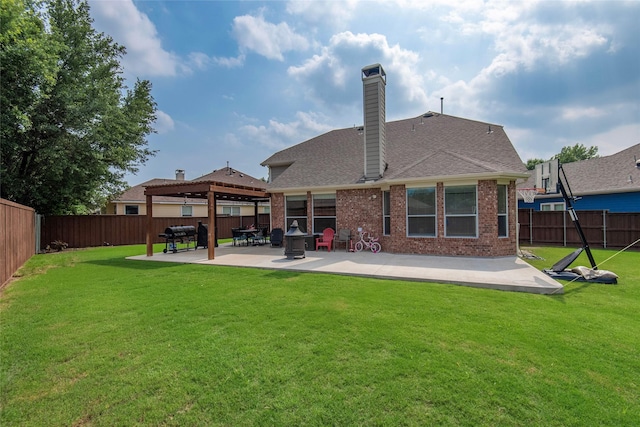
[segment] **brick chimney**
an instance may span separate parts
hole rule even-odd
[[[364,176],[365,180],[376,180],[381,178],[386,168],[385,148],[386,142],[385,90],[386,82],[386,74],[380,64],[374,64],[362,68],[363,94],[364,128]]]
[[[185,170],[179,169],[178,168],[175,172],[177,181],[184,181],[185,179]]]

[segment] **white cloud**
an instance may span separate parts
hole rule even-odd
[[[201,70],[205,70],[214,64],[227,68],[237,68],[243,66],[245,61],[245,55],[241,54],[236,57],[211,57],[204,53],[200,52],[193,52],[189,54],[189,63],[195,68]]]
[[[571,121],[583,119],[591,119],[605,116],[605,112],[602,108],[588,107],[565,107],[561,109],[561,113],[560,115],[563,120],[569,120]]]
[[[263,16],[242,15],[234,18],[232,32],[240,47],[241,52],[252,51],[267,58],[281,61],[285,60],[283,54],[289,51],[305,50],[310,46],[305,37],[301,36],[291,29],[287,23],[283,22],[277,25],[265,21]]]
[[[140,12],[131,0],[119,0],[115,1],[94,1],[90,2],[92,18],[94,18],[96,27],[110,35],[120,44],[126,46],[127,54],[122,61],[125,71],[136,75],[155,76],[173,76],[190,71],[176,54],[166,51],[163,47],[155,26],[144,13]]]
[[[592,146],[598,146],[598,154],[602,156],[607,155],[611,155],[636,144],[640,143],[640,124],[635,123],[616,127],[608,129],[604,132],[596,134],[580,142],[587,147]]]
[[[243,66],[245,61],[245,54],[241,54],[236,57],[214,57],[213,60],[216,64],[228,68],[237,68]]]
[[[394,84],[397,89],[402,92],[401,98],[410,103],[422,105],[426,105],[427,96],[424,87],[424,75],[420,66],[419,53],[402,48],[399,44],[390,45],[385,35],[377,34],[354,33],[346,31],[332,36],[328,46],[324,47],[320,53],[306,60],[302,65],[289,67],[287,71],[289,75],[297,79],[301,83],[309,83],[318,87],[308,89],[316,96],[326,96],[329,88],[345,88],[348,82],[353,80],[353,70],[377,62],[382,64],[390,78],[394,79]]]
[[[304,1],[294,0],[288,2],[286,8],[287,12],[298,17],[308,23],[325,27],[328,25],[336,28],[340,28],[349,22],[352,18],[358,4],[358,0],[332,1]]]
[[[161,110],[157,110],[156,115],[155,128],[158,134],[162,134],[167,133],[175,129],[175,124],[173,120],[170,115]]]
[[[333,129],[333,125],[329,124],[329,119],[325,116],[321,114],[312,112],[299,112],[296,113],[296,119],[287,123],[280,122],[273,119],[269,120],[268,126],[262,125],[244,125],[239,130],[243,140],[259,142],[264,147],[274,150],[279,150],[285,147],[305,140]]]

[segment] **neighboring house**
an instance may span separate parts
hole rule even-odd
[[[227,166],[189,181],[185,179],[185,170],[176,170],[176,179],[153,179],[132,187],[124,192],[120,196],[109,203],[106,209],[106,214],[127,215],[146,215],[146,201],[144,191],[147,186],[169,184],[183,182],[214,181],[245,186],[263,187],[265,182]],[[170,197],[166,196],[154,196],[152,209],[154,217],[207,217],[207,199]],[[217,215],[248,216],[254,215],[255,209],[254,204],[250,203],[236,202],[220,200],[217,204]],[[269,203],[260,203],[258,213],[269,213]]]
[[[611,212],[640,212],[640,143],[614,154],[570,163],[562,165],[570,188],[574,196],[580,198],[572,203],[575,210],[607,210]],[[538,194],[533,203],[526,203],[520,199],[518,203],[519,208],[540,211],[566,210],[564,199],[558,194]],[[525,183],[519,184],[517,188],[532,188],[536,186],[536,174],[533,170],[531,175]]]
[[[501,126],[431,112],[412,118],[390,122],[385,121],[385,97],[386,75],[379,63],[362,69],[364,117],[364,126],[334,130],[276,153],[261,164],[269,167],[270,176],[267,188],[271,195],[272,228],[281,227],[287,231],[294,219],[306,233],[322,233],[324,228],[347,229],[356,237],[359,227],[379,238],[384,252],[477,256],[513,256],[517,253],[516,236],[517,211],[516,181],[527,177],[525,166]]]

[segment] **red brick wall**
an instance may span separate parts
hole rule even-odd
[[[285,204],[285,199],[283,193],[271,193],[271,229],[278,228],[282,228],[286,234],[286,230],[284,230],[285,224],[285,210],[284,212]]]
[[[380,237],[383,251],[394,253],[406,253],[463,256],[479,256],[483,257],[516,255],[516,242],[517,204],[515,185],[513,181],[508,185],[508,224],[509,236],[505,238],[498,238],[497,215],[497,182],[493,180],[478,181],[478,238],[445,238],[444,203],[444,183],[437,183],[437,237],[407,237],[406,222],[406,190],[404,185],[395,185],[390,187],[391,210],[391,234],[383,237],[382,194],[381,188],[373,188],[342,190],[336,191],[337,229],[347,228],[351,230],[353,236],[357,239],[357,228],[361,227],[376,237]],[[282,194],[272,194],[272,202],[271,215],[274,229],[279,224],[284,224],[284,198]],[[308,216],[310,222],[312,217],[311,206],[311,196],[308,192]]]

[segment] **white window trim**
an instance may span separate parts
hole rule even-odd
[[[509,236],[509,189],[508,185],[502,184],[498,184],[498,187],[503,186],[501,187],[505,187],[505,202],[506,204],[505,209],[505,213],[503,214],[498,213],[498,218],[502,216],[504,216],[506,221],[506,234],[504,235],[500,235],[499,232],[499,228],[498,231],[498,238],[508,238]]]
[[[453,239],[477,239],[478,237],[478,187],[477,183],[473,184],[467,184],[451,185],[445,186],[444,191],[443,197],[444,207],[444,233],[445,237]],[[462,186],[475,186],[475,208],[473,214],[447,214],[446,209],[446,188],[460,187]],[[447,218],[452,217],[469,217],[472,216],[475,218],[475,236],[449,236],[447,233]]]
[[[437,203],[438,199],[437,195],[438,191],[437,186],[424,186],[422,187],[410,187],[405,189],[405,205],[406,237],[409,238],[438,238],[438,228],[437,207]],[[416,215],[409,215],[408,211],[409,207],[408,190],[419,189],[430,189],[430,188],[434,189],[434,195],[436,208],[434,214]],[[419,218],[417,217],[429,218],[434,217],[434,235],[426,234],[415,234],[413,235],[409,234],[409,218]]]
[[[308,204],[308,199],[306,194],[304,195],[297,194],[293,194],[289,195],[285,195],[285,204],[284,208],[285,218],[285,223],[284,227],[286,228],[287,227],[287,223],[289,223],[289,219],[295,220],[298,219],[304,219],[307,223],[307,227],[308,229],[309,222],[308,217],[307,215],[303,216],[289,216],[287,215],[288,209],[288,198],[291,197],[299,197],[301,201],[303,197],[307,202]],[[307,213],[308,211],[308,206],[307,208]],[[311,225],[313,226],[313,222]],[[308,232],[308,230],[304,231]]]
[[[389,222],[391,225],[391,212],[386,212],[385,214],[385,195],[388,194],[389,196],[389,209],[391,209],[391,204],[390,197],[391,199],[391,194],[390,190],[383,190],[382,193],[383,200],[382,201],[382,212],[383,222],[382,227],[384,236],[389,236],[391,230],[385,230],[386,219],[389,218]]]
[[[312,194],[311,201],[312,205],[311,214],[312,212],[311,226],[312,224],[313,233],[322,233],[323,230],[315,230],[315,218],[328,219],[333,219],[335,225],[333,230],[337,232],[336,227],[337,229],[337,195],[334,193],[318,193],[316,194]],[[315,216],[315,206],[316,196],[319,199],[333,199],[336,206],[336,215],[330,216]]]
[[[189,205],[181,205],[181,217],[193,217],[193,206]],[[190,214],[185,214],[185,208],[190,208]]]

